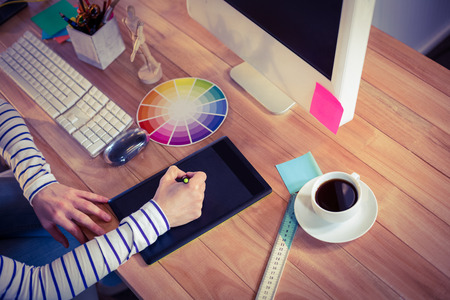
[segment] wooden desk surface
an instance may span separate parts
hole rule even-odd
[[[412,49],[374,28],[371,33],[354,120],[340,128],[337,135],[332,134],[307,112],[297,106],[284,115],[275,116],[268,113],[229,78],[229,69],[242,61],[187,15],[185,0],[161,0],[141,1],[121,0],[116,10],[116,16],[121,19],[128,4],[134,3],[138,15],[145,21],[145,34],[153,55],[163,66],[164,80],[187,76],[200,77],[216,82],[228,96],[230,106],[229,115],[219,131],[203,142],[188,147],[174,148],[150,143],[141,154],[125,166],[114,168],[105,164],[101,156],[93,159],[4,74],[0,71],[0,91],[24,116],[58,179],[63,183],[112,197],[223,135],[228,135],[273,188],[272,194],[185,246],[149,267],[138,254],[118,270],[139,297],[157,299],[252,299],[256,295],[289,195],[274,166],[311,151],[323,172],[336,171],[357,172],[376,194],[379,208],[377,221],[369,232],[357,240],[340,244],[329,244],[312,238],[299,227],[277,294],[278,298],[356,298],[360,299],[401,298],[416,299],[447,298],[450,291],[450,141],[450,72]],[[130,114],[134,115],[141,99],[154,85],[141,84],[136,76],[141,62],[130,63],[131,42],[122,23],[121,31],[128,50],[103,72],[78,60],[70,43],[60,45],[53,41],[46,42],[51,47],[100,89],[110,96]],[[50,4],[45,3],[30,3],[28,8],[0,27],[0,51],[5,50],[27,29],[40,36],[40,30],[29,19]],[[104,224],[110,229],[117,224]]]

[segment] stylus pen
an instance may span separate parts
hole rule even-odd
[[[182,178],[177,178],[176,181],[179,182],[183,182],[185,184],[189,183],[189,177],[185,175],[186,176],[180,177]]]

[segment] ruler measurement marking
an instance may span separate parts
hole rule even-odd
[[[294,205],[296,194],[292,194],[289,201],[286,211],[281,224],[268,262],[255,299],[258,300],[274,299],[275,294],[285,265],[286,263],[290,248],[297,229],[297,223],[294,211]]]

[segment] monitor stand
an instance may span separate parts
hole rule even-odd
[[[271,112],[275,114],[281,114],[287,112],[295,103],[294,101],[259,72],[246,62],[245,62],[233,68],[230,72],[231,78],[240,85],[266,108]]]

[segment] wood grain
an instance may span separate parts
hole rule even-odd
[[[217,299],[228,298],[251,299],[255,296],[290,195],[274,166],[311,151],[322,172],[336,171],[357,172],[376,195],[379,208],[377,221],[368,233],[354,241],[340,244],[325,243],[313,238],[299,227],[276,296],[282,299],[376,298],[445,299],[450,291],[450,179],[450,129],[448,120],[450,113],[450,71],[374,27],[371,32],[354,119],[333,135],[305,110],[298,106],[282,116],[271,115],[229,77],[229,69],[243,61],[187,15],[185,0],[161,0],[141,1],[121,0],[114,12],[119,20],[126,15],[126,6],[132,3],[145,23],[145,35],[153,55],[163,65],[163,80],[189,76],[205,78],[219,85],[229,100],[229,113],[225,122],[215,134],[203,141],[188,147],[165,147],[152,142],[135,158],[123,167],[109,167],[100,156],[93,159],[4,74],[0,72],[0,92],[24,115],[38,146],[51,164],[56,177],[63,183],[112,197],[224,135],[229,137],[272,187],[273,193],[171,254],[148,267],[138,254],[118,269],[118,273],[136,294],[143,299]],[[131,41],[125,28],[119,24],[127,50],[103,72],[78,60],[70,43],[58,44],[51,40],[45,42],[101,90],[134,117],[141,99],[156,85],[143,85],[136,76],[142,61],[130,63]],[[29,19],[55,1],[30,3],[28,8],[3,25],[0,34],[0,51],[5,51],[26,29],[40,36],[40,29]],[[101,225],[110,230],[118,225],[115,221]]]

